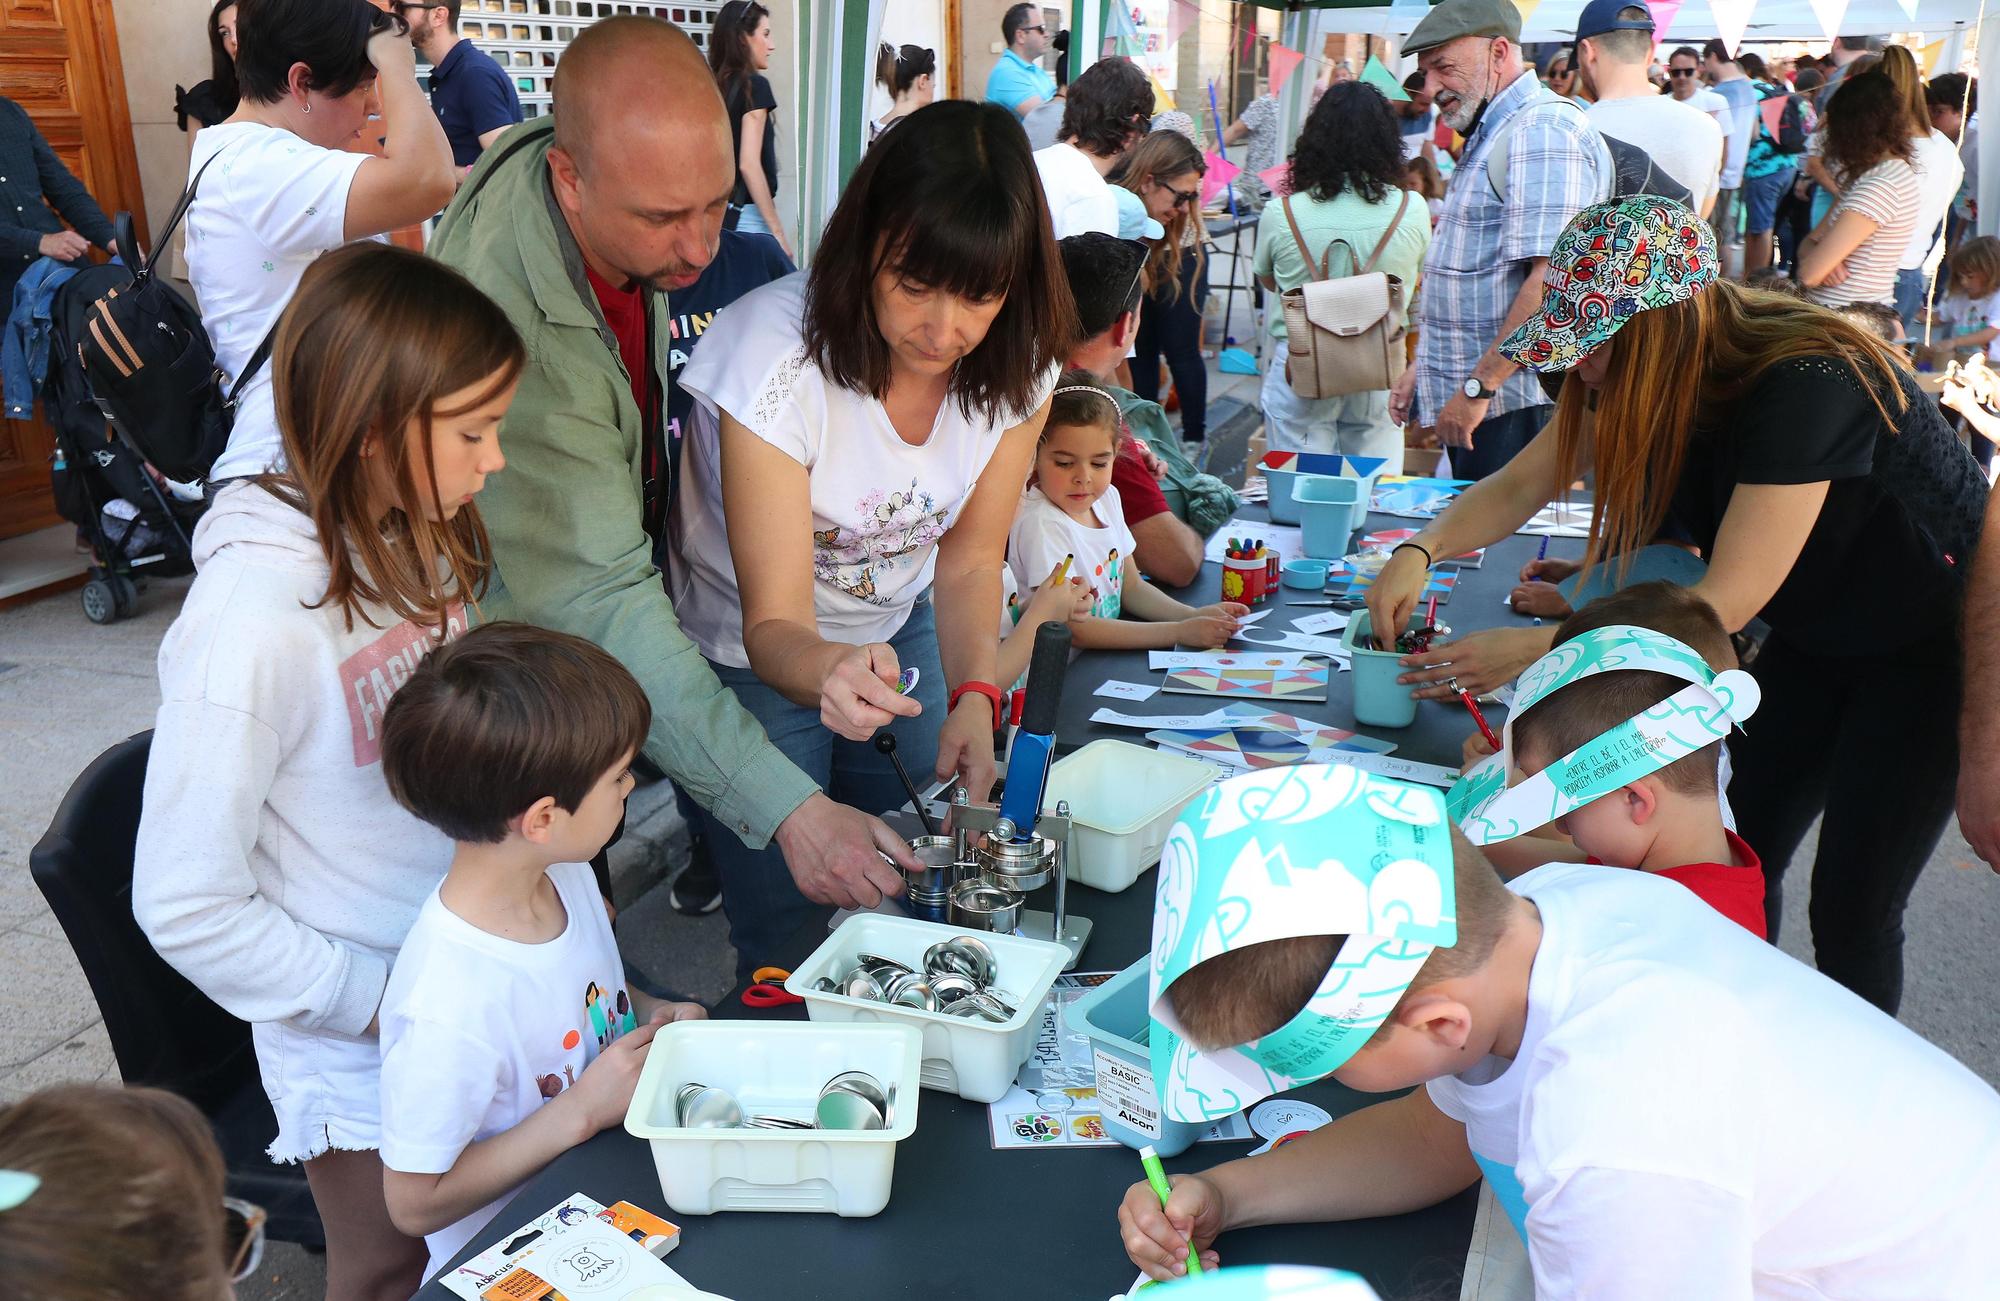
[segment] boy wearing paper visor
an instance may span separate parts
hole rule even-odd
[[[1439,793],[1328,764],[1247,773],[1212,787],[1173,829],[1161,865],[1151,961],[1154,1073],[1169,1118],[1207,1120],[1327,1075],[1369,1093],[1427,1086],[1352,1113],[1272,1152],[1178,1178],[1164,1210],[1146,1183],[1132,1187],[1118,1213],[1129,1256],[1156,1279],[1180,1274],[1190,1240],[1213,1266],[1219,1237],[1233,1226],[1398,1214],[1448,1199],[1486,1174],[1528,1245],[1538,1296],[1670,1301],[1841,1297],[1844,1301],[1987,1296],[2000,1262],[2000,1096],[1955,1061],[1870,1005],[1726,921],[1678,885],[1642,873],[1551,863],[1503,885],[1476,849],[1450,826]]]

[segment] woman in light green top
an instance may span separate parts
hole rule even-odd
[[[1309,114],[1290,158],[1290,195],[1266,205],[1260,219],[1254,267],[1266,290],[1284,291],[1318,279],[1323,256],[1336,239],[1346,241],[1364,263],[1379,244],[1382,248],[1373,268],[1399,278],[1412,296],[1432,232],[1424,197],[1402,189],[1405,165],[1398,125],[1383,95],[1368,83],[1354,81],[1332,85]],[[1383,473],[1400,473],[1403,457],[1402,432],[1388,417],[1388,390],[1321,399],[1302,399],[1293,392],[1285,378],[1285,323],[1274,302],[1268,311],[1273,342],[1261,396],[1270,450],[1330,452],[1387,459]],[[1353,269],[1338,251],[1329,269],[1337,276]]]

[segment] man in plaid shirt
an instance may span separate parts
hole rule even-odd
[[[1539,309],[1548,255],[1561,232],[1578,211],[1611,195],[1613,180],[1607,152],[1584,112],[1544,87],[1519,56],[1520,12],[1512,0],[1444,0],[1429,11],[1404,44],[1415,55],[1443,121],[1467,138],[1425,263],[1416,359],[1391,392],[1391,419],[1435,429],[1459,478],[1480,479],[1500,468],[1538,433],[1553,411],[1536,379],[1497,353],[1495,345]],[[1498,149],[1505,150],[1504,185],[1488,173],[1488,159]]]

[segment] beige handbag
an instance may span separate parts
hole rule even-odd
[[[1399,277],[1372,270],[1401,221],[1412,193],[1404,189],[1396,214],[1364,265],[1346,239],[1333,240],[1323,254],[1318,269],[1319,278],[1281,294],[1287,333],[1286,379],[1295,394],[1304,399],[1318,399],[1389,389],[1403,369],[1407,290]],[[1314,265],[1286,194],[1281,205],[1307,269]],[[1336,279],[1330,272],[1330,259],[1335,248],[1346,249],[1354,273]]]

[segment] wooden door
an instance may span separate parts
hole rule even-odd
[[[0,0],[0,94],[21,104],[58,156],[85,184],[106,213],[134,212],[141,244],[149,242],[125,88],[110,0]],[[50,432],[43,423],[0,419],[0,539],[58,523],[49,487]],[[0,303],[0,316],[12,307]]]

